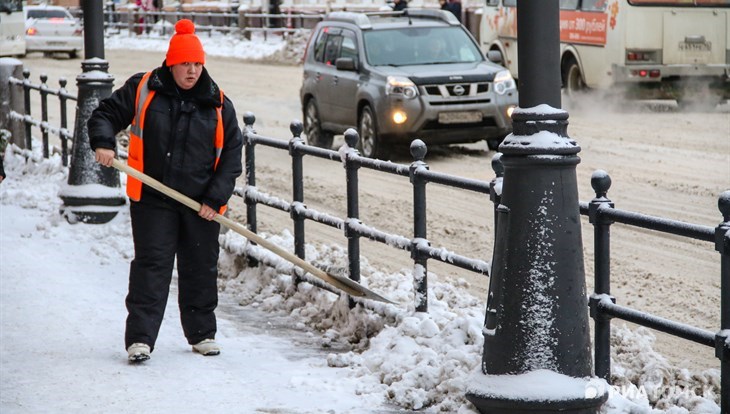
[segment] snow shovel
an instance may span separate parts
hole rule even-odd
[[[327,273],[308,262],[272,243],[238,223],[217,213],[213,220],[226,227],[240,234],[249,240],[263,247],[331,285],[354,297],[365,298],[387,303],[395,303],[388,299],[345,277],[333,275]],[[201,204],[179,192],[166,186],[153,178],[125,164],[114,158],[112,166],[117,169],[172,198],[197,212],[201,209]]]

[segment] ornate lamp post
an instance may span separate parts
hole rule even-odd
[[[584,378],[592,376],[588,317],[576,173],[580,148],[567,134],[568,113],[561,110],[559,48],[559,0],[517,0],[519,82],[519,107],[513,115],[514,131],[500,147],[504,169],[501,203],[497,209],[497,229],[485,323],[482,375],[475,375],[467,397],[481,413],[513,413],[552,412],[595,413],[606,397],[605,392]],[[502,386],[509,381],[513,386]]]
[[[103,167],[96,163],[90,147],[87,124],[92,112],[98,105],[101,100],[111,95],[114,78],[107,73],[108,64],[104,59],[103,0],[84,0],[83,5],[85,59],[82,63],[82,73],[77,77],[78,97],[70,171],[67,185],[60,190],[59,195],[63,201],[62,212],[70,222],[104,223],[112,220],[126,202],[126,198],[121,189],[118,171],[112,168]]]

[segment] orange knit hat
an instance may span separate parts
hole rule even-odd
[[[176,33],[171,38],[166,56],[166,62],[167,66],[172,66],[180,63],[189,62],[205,64],[205,54],[201,43],[198,37],[194,34],[195,30],[194,24],[191,20],[185,19],[181,19],[176,23],[175,28]]]

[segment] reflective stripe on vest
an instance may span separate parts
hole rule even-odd
[[[128,155],[128,165],[133,168],[141,172],[144,172],[143,140],[144,136],[144,124],[147,109],[156,92],[148,88],[148,81],[152,72],[147,72],[143,76],[137,88],[135,103],[135,114],[130,127],[130,139]],[[222,116],[222,107],[224,100],[224,93],[220,91],[221,106],[216,108],[217,121],[214,144],[215,146],[215,157],[214,170],[216,170],[219,162],[223,147],[224,141],[224,134]],[[142,182],[128,175],[126,188],[127,196],[134,201],[139,201],[142,193]],[[219,214],[223,214],[226,210],[228,206],[224,205],[219,210]]]

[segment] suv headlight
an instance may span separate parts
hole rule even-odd
[[[412,99],[418,96],[418,90],[415,84],[409,79],[405,77],[397,76],[388,76],[386,84],[386,95],[399,95],[404,97],[407,99]]]
[[[510,70],[502,70],[496,74],[493,81],[494,89],[497,94],[502,95],[511,90],[516,89],[516,85],[509,71]]]

